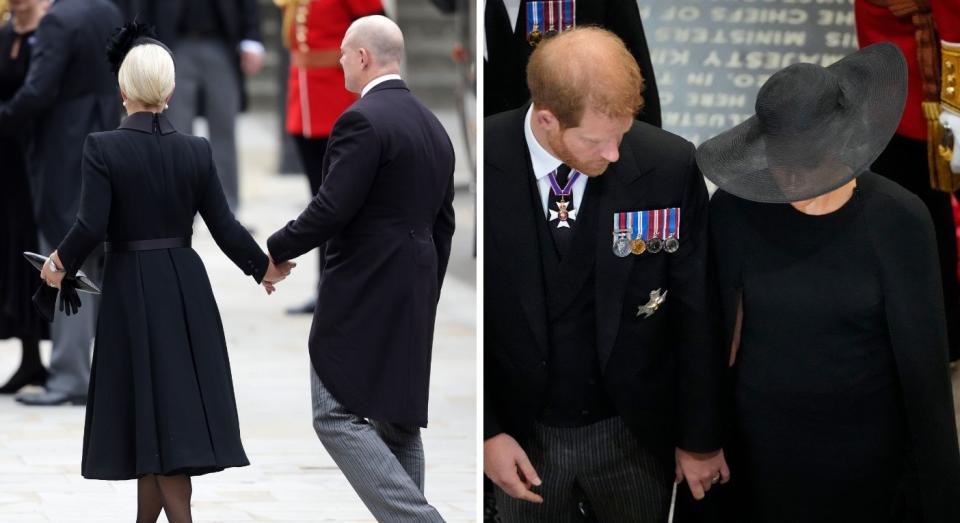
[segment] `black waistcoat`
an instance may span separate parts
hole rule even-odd
[[[544,425],[565,427],[584,426],[616,415],[615,408],[603,385],[596,342],[595,279],[594,259],[596,222],[596,212],[590,208],[591,180],[582,201],[572,240],[567,253],[558,253],[544,213],[536,181],[531,177],[531,201],[540,220],[537,230],[543,270],[548,317],[548,339],[549,343],[547,392],[539,420]]]

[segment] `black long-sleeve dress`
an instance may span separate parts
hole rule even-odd
[[[84,146],[82,166],[83,187],[77,220],[57,250],[67,273],[74,273],[94,246],[107,239],[102,299],[87,406],[82,471],[84,477],[94,479],[130,479],[148,474],[201,474],[248,464],[241,442],[233,387],[222,324],[205,269],[199,255],[189,247],[159,248],[142,244],[132,251],[129,242],[190,237],[195,214],[199,211],[219,246],[242,271],[260,281],[269,263],[266,255],[228,209],[206,140],[177,133],[164,116],[145,112],[130,115],[117,130],[89,135]]]
[[[23,258],[23,251],[36,251],[38,240],[31,199],[25,155],[26,140],[0,134],[0,182],[3,188],[0,192],[0,339],[15,337],[23,339],[39,339],[48,337],[48,327],[31,305],[31,297],[36,287],[36,272]],[[0,27],[0,102],[11,99],[23,83],[28,70],[34,32],[16,33],[11,22]]]
[[[960,521],[960,466],[947,359],[946,329],[932,226],[923,203],[895,184],[868,172],[860,177],[853,198],[836,212],[821,216],[808,216],[787,205],[752,203],[719,191],[711,201],[712,243],[719,274],[728,347],[733,345],[738,303],[742,303],[742,328],[731,374],[731,428],[726,450],[733,480],[715,495],[727,496],[725,521],[744,523]]]

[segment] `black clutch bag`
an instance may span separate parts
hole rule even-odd
[[[100,294],[100,290],[83,272],[79,271],[73,276],[64,277],[59,290],[42,283],[33,297],[33,303],[40,314],[47,321],[53,321],[58,295],[60,299],[59,309],[67,315],[76,314],[81,306],[81,302],[78,293],[80,291],[92,294]],[[25,258],[36,268],[41,271],[49,259],[44,256],[29,252],[24,252]]]

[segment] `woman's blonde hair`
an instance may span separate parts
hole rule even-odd
[[[127,99],[144,105],[148,107],[163,107],[173,92],[175,80],[175,72],[173,60],[169,52],[159,45],[148,43],[135,46],[128,52],[119,69],[118,80],[120,88],[125,94]]]

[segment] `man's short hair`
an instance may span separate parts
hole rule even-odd
[[[598,27],[585,27],[562,32],[541,42],[531,56],[527,68],[527,81],[532,100],[537,109],[549,109],[558,119],[563,128],[577,127],[588,108],[610,117],[633,116],[643,107],[643,81],[638,64],[621,39],[611,32]]]

